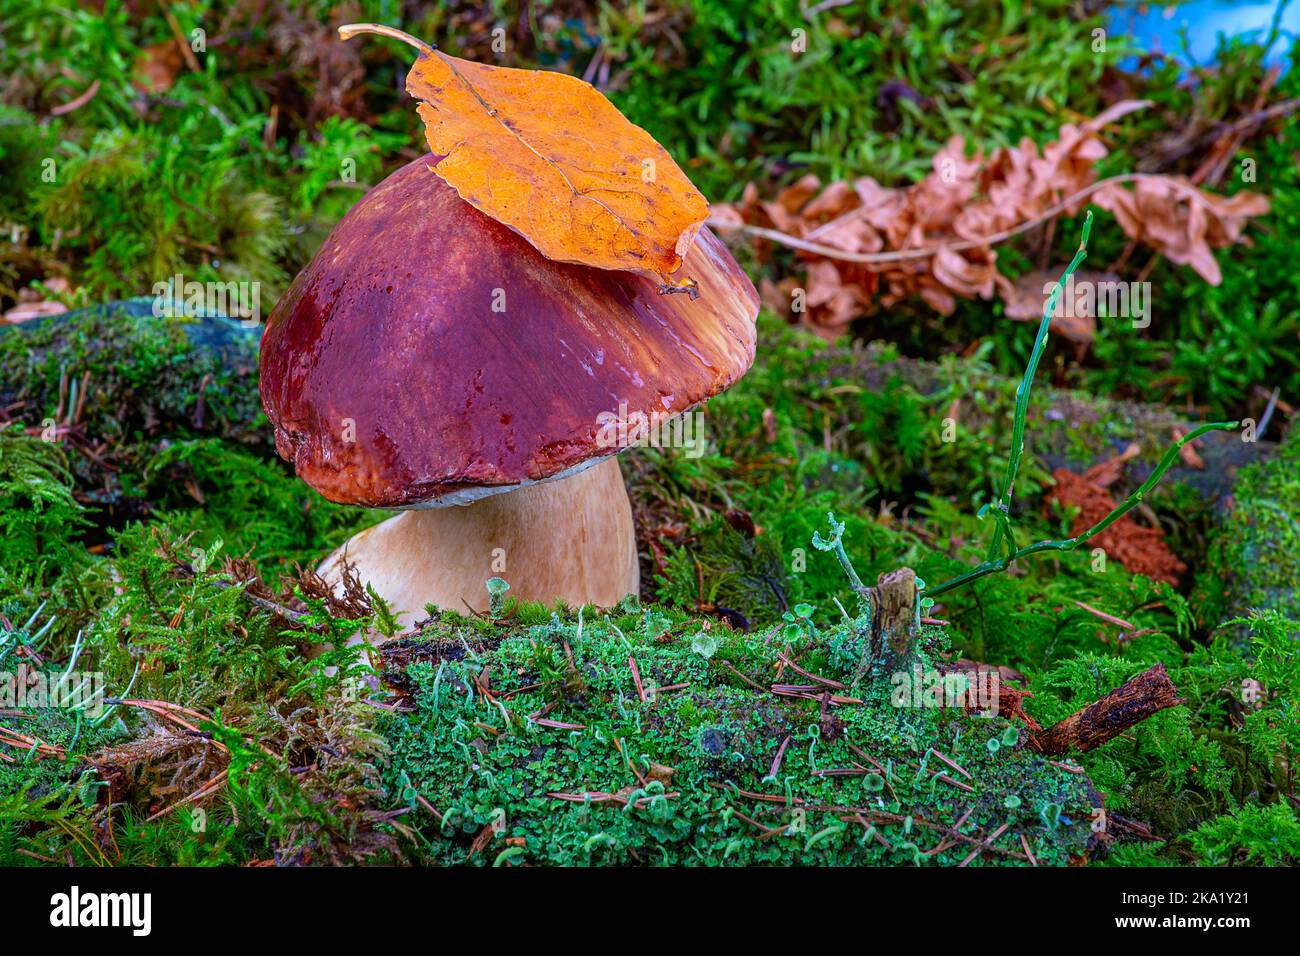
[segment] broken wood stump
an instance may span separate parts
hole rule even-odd
[[[875,587],[867,589],[871,604],[871,646],[877,657],[882,656],[887,649],[897,660],[906,657],[912,650],[919,631],[917,620],[917,588],[915,572],[908,567],[880,574]]]

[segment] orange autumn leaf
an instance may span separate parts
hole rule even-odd
[[[707,201],[650,134],[628,121],[602,94],[580,79],[563,74],[491,66],[447,55],[389,27],[356,23],[339,29],[344,40],[361,32],[381,33],[408,42],[421,51],[407,78],[407,91],[418,100],[430,150],[443,157],[432,169],[468,203],[522,235],[545,256],[554,260],[665,277],[677,271],[709,212]]]

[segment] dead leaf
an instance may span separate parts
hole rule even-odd
[[[1095,336],[1097,323],[1096,306],[1097,301],[1096,290],[1101,288],[1100,283],[1121,281],[1117,275],[1099,272],[1079,271],[1074,274],[1072,283],[1063,291],[1049,326],[1050,330],[1073,342],[1083,345],[1091,344]],[[1019,277],[1014,283],[1002,282],[998,284],[998,292],[1005,305],[1005,315],[1012,320],[1039,322],[1042,317],[1052,290],[1064,271],[1063,267],[1053,270],[1034,270]]]
[[[1137,182],[1131,191],[1120,185],[1107,186],[1097,191],[1093,198],[1095,205],[1113,212],[1126,234],[1154,248],[1174,263],[1189,266],[1210,284],[1216,286],[1222,282],[1221,270],[1211,250],[1244,241],[1243,234],[1248,219],[1264,215],[1270,210],[1269,200],[1259,194],[1242,191],[1228,197],[1215,195],[1195,187],[1183,177],[1148,176]]]
[[[30,288],[22,288],[18,293],[16,305],[3,313],[2,320],[14,324],[35,319],[66,313],[69,309],[62,302],[53,299],[45,300],[37,290]],[[52,292],[66,293],[71,291],[71,286],[67,279],[62,277],[52,277],[44,280],[43,285]]]
[[[647,779],[651,781],[656,781],[667,787],[671,785],[672,779],[676,772],[676,768],[658,763],[651,762],[648,770],[646,774]]]
[[[1206,466],[1204,461],[1194,446],[1198,444],[1199,440],[1182,445],[1178,450],[1180,458],[1187,466],[1197,470],[1204,470]],[[1175,442],[1180,441],[1187,433],[1186,429],[1175,426],[1172,431],[1172,436]]]
[[[1186,571],[1186,565],[1168,549],[1161,529],[1139,525],[1126,514],[1091,540],[1109,556],[1117,560],[1128,570],[1177,586],[1179,575]],[[1049,506],[1053,500],[1080,509],[1071,524],[1070,535],[1079,535],[1099,522],[1117,506],[1107,491],[1088,479],[1059,467],[1051,474],[1056,483],[1044,500]]]
[[[184,58],[175,40],[169,40],[143,49],[137,57],[134,64],[132,85],[141,92],[146,93],[160,94],[169,90],[174,83],[184,64]]]
[[[1115,483],[1122,474],[1126,463],[1139,455],[1142,447],[1136,442],[1132,442],[1118,455],[1092,466],[1084,472],[1083,478],[1102,488],[1106,488]]]
[[[1200,190],[1181,178],[1147,174],[1136,177],[1131,189],[1121,182],[1098,183],[1095,165],[1109,152],[1098,134],[1105,125],[1148,105],[1144,100],[1122,100],[1089,121],[1062,125],[1058,138],[1041,149],[1027,137],[1013,147],[967,156],[965,140],[954,136],[934,157],[932,172],[913,186],[890,189],[867,177],[822,186],[815,176],[806,176],[765,203],[750,183],[738,204],[719,204],[709,220],[724,229],[753,225],[768,232],[754,241],[760,260],[785,235],[807,273],[806,279],[782,278],[768,289],[787,295],[797,286],[808,289],[808,310],[797,314],[786,305],[779,310],[793,321],[808,323],[833,338],[855,319],[917,296],[943,316],[954,311],[958,298],[989,298],[995,289],[1007,303],[1007,316],[1019,320],[1040,320],[1046,300],[1042,287],[1060,276],[1027,275],[1014,285],[997,271],[994,244],[1062,214],[1075,215],[1089,199],[1114,213],[1124,232],[1217,285],[1220,275],[1212,250],[1243,241],[1247,221],[1268,212],[1268,199],[1245,191],[1226,198]],[[1051,329],[1082,346],[1090,344],[1096,332],[1095,308],[1066,308],[1052,320]],[[1088,288],[1076,279],[1076,301]],[[828,251],[809,250],[808,242]]]
[[[648,133],[628,121],[602,94],[580,79],[559,73],[498,67],[456,58],[402,35],[406,42],[419,45],[420,53],[407,78],[407,91],[418,100],[429,148],[440,157],[432,169],[474,207],[518,232],[549,259],[613,270],[626,270],[665,278],[677,271],[709,212],[708,203],[662,147]],[[397,33],[371,24],[339,28],[344,39],[361,32]]]

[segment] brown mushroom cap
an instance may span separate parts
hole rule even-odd
[[[758,293],[719,239],[703,228],[676,277],[695,278],[700,295],[662,294],[650,277],[548,261],[520,236],[467,204],[433,172],[430,155],[402,167],[369,192],[341,221],[272,312],[261,345],[261,396],[281,455],[294,463],[299,476],[332,501],[393,508],[439,506],[561,475],[619,450],[599,442],[601,414],[677,414],[724,390],[743,375],[753,360]]]

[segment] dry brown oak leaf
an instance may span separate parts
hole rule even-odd
[[[396,30],[371,24],[357,24],[339,28],[344,39],[363,32],[383,33],[414,45],[420,52],[407,77],[407,92],[418,100],[429,149],[444,157],[432,169],[471,205],[520,234],[548,259],[658,277],[662,283],[677,270],[709,213],[708,203],[667,153],[646,131],[631,123],[601,93],[582,80],[565,74],[491,66],[450,56]],[[677,285],[691,288],[688,276]]]

